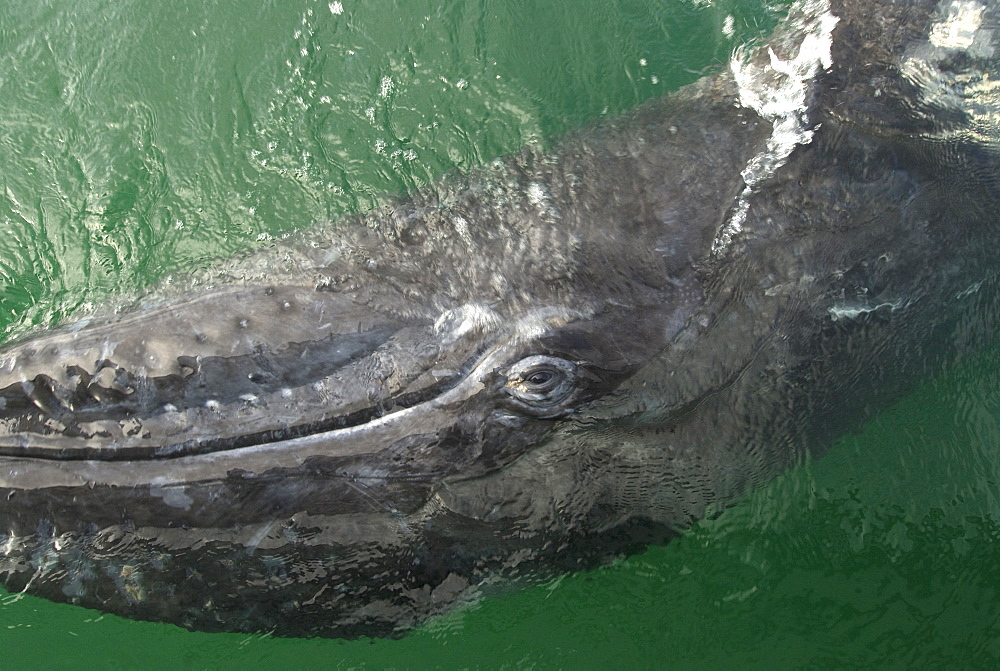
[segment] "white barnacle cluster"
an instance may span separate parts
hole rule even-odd
[[[795,30],[763,51],[757,50],[747,54],[738,50],[731,62],[731,69],[739,94],[739,105],[754,111],[771,124],[772,131],[763,150],[750,159],[742,172],[745,187],[739,196],[730,218],[720,231],[713,245],[713,252],[722,251],[742,228],[749,208],[749,198],[755,187],[768,178],[784,163],[797,145],[810,143],[815,129],[810,123],[808,112],[810,90],[816,74],[832,65],[832,33],[839,19],[831,13],[828,0],[808,0],[798,4],[789,13],[789,23]]]

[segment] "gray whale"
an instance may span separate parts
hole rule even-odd
[[[527,150],[475,174],[455,178],[353,221],[339,241],[317,228],[292,245],[234,262],[212,280],[121,315],[97,317],[29,338],[0,351],[0,576],[8,589],[197,629],[345,636],[398,633],[505,581],[534,580],[601,561],[645,543],[666,541],[690,523],[829,445],[928,376],[992,339],[998,315],[995,253],[1000,215],[996,92],[998,7],[976,1],[834,2],[798,3],[766,47],[738,56],[728,70],[601,125],[577,130],[548,154]]]

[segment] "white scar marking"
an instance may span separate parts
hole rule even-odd
[[[482,304],[470,303],[444,312],[436,321],[434,327],[436,331],[446,343],[452,343],[469,333],[475,331],[490,331],[498,327],[501,323],[501,318],[490,308]]]
[[[474,244],[470,233],[467,220],[459,215],[452,216],[452,223],[455,230],[458,235],[466,244],[470,245]]]
[[[865,314],[877,311],[883,308],[888,308],[890,312],[895,311],[908,305],[908,301],[901,299],[894,301],[875,304],[851,305],[841,305],[828,308],[828,312],[834,322],[840,319],[853,319]]]
[[[926,107],[919,111],[935,122],[940,110],[957,111],[967,116],[967,122],[957,126],[953,123],[935,124],[936,128],[928,136],[946,141],[956,138],[975,141],[996,148],[1000,134],[1000,82],[995,77],[994,42],[996,19],[991,13],[993,9],[973,0],[946,0],[938,5],[933,23],[925,41],[915,43],[908,48],[900,63],[902,76],[919,90],[920,101]],[[963,57],[956,59],[956,52],[961,52]]]
[[[552,203],[551,197],[547,188],[544,184],[537,182],[532,182],[528,187],[526,195],[529,203],[533,206],[543,219],[550,222],[558,217],[558,212]]]
[[[801,30],[796,36],[800,41],[795,55],[785,60],[778,56],[772,47],[767,48],[768,61],[763,63],[758,51],[747,57],[738,50],[731,62],[731,70],[739,91],[739,105],[755,111],[772,125],[772,132],[763,151],[750,159],[742,172],[745,185],[730,219],[720,232],[713,245],[714,253],[724,249],[742,228],[749,208],[749,198],[755,187],[768,178],[783,164],[797,145],[810,143],[815,129],[808,124],[808,96],[813,79],[820,70],[831,67],[832,32],[839,19],[831,13],[828,0],[807,0],[791,11],[799,15],[798,26]]]
[[[929,38],[931,43],[936,47],[955,49],[967,49],[975,43],[976,34],[982,23],[984,7],[974,2],[969,1],[953,0],[948,7],[946,17],[932,26]]]

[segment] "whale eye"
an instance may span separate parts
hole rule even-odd
[[[539,388],[548,385],[549,382],[558,378],[558,372],[546,369],[540,369],[531,372],[524,376],[524,383]]]
[[[518,409],[540,417],[551,417],[563,413],[577,388],[578,372],[576,364],[564,359],[541,355],[533,355],[520,360],[508,369],[504,389]]]

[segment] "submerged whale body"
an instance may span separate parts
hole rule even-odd
[[[995,250],[1000,237],[1000,165],[998,157],[1000,6],[975,0],[899,1],[812,0],[795,5],[767,46],[736,56],[730,68],[607,123],[573,132],[550,153],[526,152],[360,217],[336,236],[316,230],[292,244],[239,260],[193,290],[28,338],[0,352],[0,578],[7,589],[195,629],[335,636],[397,634],[504,581],[535,580],[604,560],[644,543],[660,542],[852,430],[915,384],[992,339],[999,315]]]

